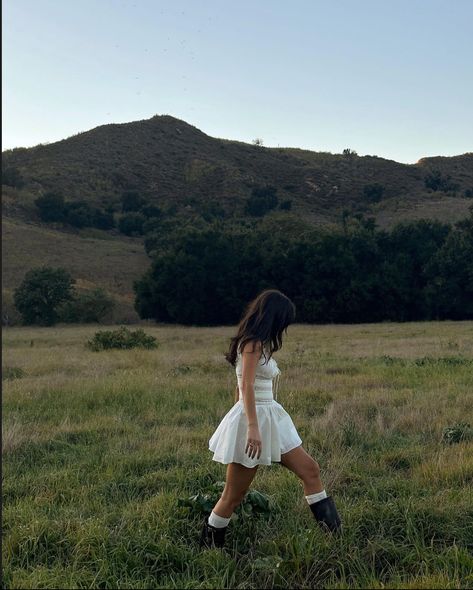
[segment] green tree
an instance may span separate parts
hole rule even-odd
[[[107,294],[103,288],[98,287],[84,292],[74,293],[71,299],[63,302],[58,309],[58,320],[65,322],[88,323],[101,321],[112,312],[115,306],[115,301]]]
[[[14,167],[8,167],[2,171],[2,184],[16,188],[22,188],[25,184],[22,176],[18,168]]]
[[[470,217],[455,223],[455,230],[450,233],[445,241],[431,259],[426,267],[426,275],[430,278],[424,290],[430,310],[432,319],[447,319],[456,320],[473,319],[473,205],[470,209]]]
[[[136,236],[143,235],[143,226],[146,220],[145,216],[139,212],[130,212],[120,217],[118,224],[119,231],[124,234],[130,236]]]
[[[37,206],[40,218],[46,222],[64,221],[66,217],[65,204],[63,195],[52,191],[50,191],[34,200],[34,204]]]
[[[115,227],[115,222],[113,214],[110,210],[103,210],[99,208],[95,207],[92,211],[92,225],[97,228],[106,230]]]
[[[72,286],[75,280],[65,269],[45,266],[28,271],[25,275],[22,282],[14,292],[14,303],[16,308],[22,316],[24,325],[36,324],[48,326],[53,325],[57,320],[57,309],[60,304],[72,298]]]
[[[121,201],[122,203],[122,212],[135,212],[140,210],[145,203],[145,201],[138,191],[134,189],[128,189],[122,193]]]
[[[65,204],[65,220],[71,225],[78,228],[94,226],[94,212],[92,207],[84,200],[79,200],[77,201],[70,201]]]

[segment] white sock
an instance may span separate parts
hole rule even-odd
[[[327,497],[327,494],[325,490],[320,491],[322,492],[306,495],[305,497],[309,505],[319,501],[322,500]]]
[[[214,527],[218,528],[222,528],[227,526],[231,518],[231,517],[226,518],[218,515],[212,510],[212,511],[208,519],[208,523]]]

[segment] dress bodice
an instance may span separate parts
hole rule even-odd
[[[277,399],[277,393],[279,381],[279,377],[281,373],[276,361],[273,357],[268,361],[269,354],[266,350],[266,359],[262,352],[256,370],[254,388],[256,401],[263,401]],[[237,355],[237,360],[235,368],[239,387],[239,399],[242,399],[242,355],[238,350]],[[275,382],[275,386],[274,390],[275,396],[273,399],[273,379]]]

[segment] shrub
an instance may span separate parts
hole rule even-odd
[[[158,345],[155,337],[146,334],[142,328],[132,331],[123,326],[115,330],[104,331],[96,332],[93,338],[86,343],[86,347],[94,351],[98,351],[117,348],[118,349],[130,349],[136,347],[150,349],[157,348]]]
[[[40,217],[44,222],[64,221],[66,216],[64,197],[61,194],[51,191],[35,199],[34,203],[38,208]]]
[[[24,185],[24,181],[19,170],[14,167],[9,167],[2,171],[2,184],[16,188],[22,188]]]
[[[68,224],[80,228],[88,226],[93,226],[94,211],[87,202],[83,200],[72,201],[65,204],[65,217]]]
[[[118,223],[118,227],[120,232],[126,235],[130,236],[139,235],[143,235],[143,225],[146,220],[145,216],[141,213],[137,212],[132,212],[121,216]]]
[[[115,222],[113,214],[110,210],[106,211],[99,208],[94,208],[92,214],[92,225],[97,228],[106,230],[115,227]]]
[[[450,444],[458,443],[467,440],[473,439],[473,429],[470,424],[464,423],[459,423],[452,426],[444,428],[442,435],[442,440],[447,443]]]
[[[285,200],[280,203],[279,208],[281,210],[291,210],[292,206],[292,200]]]
[[[130,189],[123,192],[121,197],[122,207],[122,212],[135,212],[140,210],[145,203],[144,199],[142,197],[137,190]]]
[[[107,293],[101,288],[98,287],[92,290],[75,294],[72,299],[64,303],[58,311],[58,315],[59,321],[68,322],[87,323],[100,321],[115,308],[115,301],[107,295]]]
[[[254,216],[263,216],[269,211],[275,208],[278,204],[278,198],[276,194],[276,187],[269,185],[261,187],[254,187],[249,198],[247,200],[245,206],[245,213]]]
[[[443,176],[440,170],[436,169],[430,172],[424,179],[424,183],[426,187],[434,191],[454,191],[458,190],[459,186],[458,184],[453,182],[450,175]]]
[[[379,202],[381,199],[384,192],[385,188],[384,186],[378,183],[370,184],[364,186],[363,192],[364,196],[368,201],[373,202]]]

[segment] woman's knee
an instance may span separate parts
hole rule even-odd
[[[224,502],[229,505],[235,508],[241,503],[244,498],[246,494],[246,489],[244,492],[226,491],[224,490],[221,497]]]
[[[320,467],[317,461],[313,460],[311,460],[308,465],[307,467],[306,476],[308,479],[318,479],[320,476]]]

